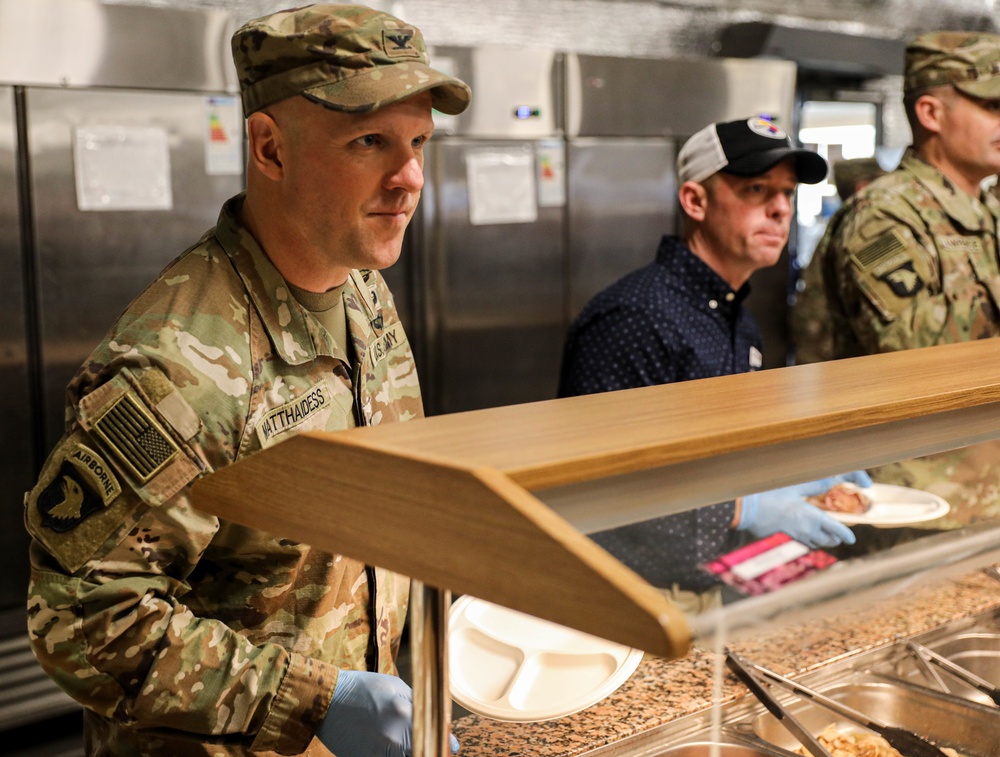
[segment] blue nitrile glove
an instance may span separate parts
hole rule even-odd
[[[827,513],[805,501],[805,497],[823,494],[837,483],[850,482],[864,488],[873,485],[870,478],[865,471],[855,471],[850,473],[801,484],[745,496],[742,500],[738,530],[747,530],[759,539],[780,531],[810,547],[832,547],[843,543],[852,545],[857,539],[848,527]]]
[[[412,726],[413,712],[411,688],[398,677],[385,674],[341,669],[329,710],[315,735],[324,746],[339,757],[409,757],[412,751]],[[458,753],[459,744],[454,735],[449,735],[452,754]]]

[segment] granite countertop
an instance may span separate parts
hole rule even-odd
[[[452,728],[461,743],[461,757],[571,757],[644,732],[671,721],[711,707],[717,657],[706,644],[696,644],[685,658],[671,661],[646,655],[628,681],[604,700],[576,714],[555,720],[533,723],[500,722],[471,714],[455,721]],[[734,650],[779,673],[795,675],[894,642],[897,637],[916,635],[947,623],[1000,608],[1000,583],[980,570],[908,592],[907,596],[855,611],[788,626],[773,628],[754,636],[743,637],[729,644]],[[728,671],[723,679],[721,704],[728,703],[749,693]]]

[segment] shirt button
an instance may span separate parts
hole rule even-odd
[[[715,299],[711,299],[708,303],[709,308],[714,310],[718,308],[718,303]]]
[[[732,302],[735,298],[735,293],[731,292],[730,292],[725,295],[726,302]]]

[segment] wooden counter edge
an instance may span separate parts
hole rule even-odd
[[[453,592],[470,595],[666,658],[682,657],[690,646],[690,633],[684,615],[659,592],[498,471],[471,469],[420,456],[386,452],[353,443],[347,434],[304,433],[201,479],[194,487],[195,506],[222,518],[379,566]]]
[[[944,417],[973,407],[1000,406],[1000,346],[989,339],[678,383],[469,411],[346,431],[368,446],[408,454],[415,451],[469,467],[489,467],[500,471],[530,491],[761,448],[871,428],[892,428],[920,418]]]

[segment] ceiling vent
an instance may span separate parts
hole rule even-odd
[[[731,25],[721,31],[712,49],[718,56],[742,58],[777,58],[796,62],[801,69],[851,75],[867,78],[889,75],[902,75],[906,41],[854,35],[838,32],[785,26],[764,22],[747,22]]]

